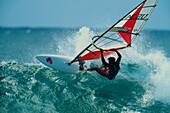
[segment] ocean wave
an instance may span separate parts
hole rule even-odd
[[[158,112],[156,111],[164,112],[170,110],[170,105],[169,107],[170,100],[168,87],[170,82],[169,77],[169,58],[165,54],[163,50],[158,49],[150,49],[146,50],[145,45],[142,44],[144,38],[141,38],[136,41],[132,47],[121,51],[123,57],[121,63],[121,70],[114,80],[110,81],[96,73],[70,74],[61,72],[44,66],[35,60],[35,55],[38,54],[37,51],[51,53],[46,49],[39,49],[37,44],[36,48],[40,50],[33,51],[35,52],[30,51],[29,55],[21,53],[18,56],[13,54],[11,55],[16,57],[10,57],[11,60],[1,55],[0,70],[0,82],[1,86],[0,93],[0,103],[1,101],[0,111],[5,112],[44,112],[44,111],[65,113],[70,112],[143,112]],[[48,44],[53,48],[57,48],[56,54],[71,55],[73,56],[82,49],[82,45],[78,45],[79,41],[83,41],[85,44],[91,42],[91,36],[98,33],[87,27],[82,27],[72,35],[67,35],[66,39],[57,40],[57,36],[51,37],[52,41],[44,39],[40,45],[45,48],[44,46],[44,42]],[[31,29],[30,35],[35,39],[35,31]],[[57,45],[51,42],[59,41]],[[153,35],[150,33],[147,38]],[[11,53],[16,53],[17,49]],[[12,36],[12,33],[8,34]],[[50,36],[53,36],[50,32]],[[67,48],[70,48],[69,52]],[[24,55],[24,61],[22,59]],[[28,49],[29,45],[27,45]]]

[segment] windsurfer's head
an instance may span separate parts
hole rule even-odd
[[[114,62],[115,62],[115,58],[113,57],[109,57],[108,59],[109,63]]]

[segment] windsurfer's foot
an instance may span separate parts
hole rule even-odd
[[[91,63],[90,66],[90,68],[94,68],[99,67],[97,64],[93,63]]]
[[[95,68],[88,68],[87,71],[95,71],[97,69]]]

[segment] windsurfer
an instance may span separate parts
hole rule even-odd
[[[114,79],[115,77],[118,73],[120,69],[120,66],[119,66],[121,59],[122,56],[121,55],[118,51],[114,49],[115,52],[117,53],[118,57],[116,61],[115,62],[115,58],[113,57],[109,57],[108,59],[109,63],[106,62],[103,55],[103,51],[104,50],[100,49],[101,54],[101,58],[102,64],[103,64],[105,69],[104,70],[100,68],[96,67],[89,68],[88,71],[95,71],[99,73],[101,75],[109,79],[110,80]]]

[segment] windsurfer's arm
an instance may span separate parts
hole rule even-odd
[[[101,56],[101,60],[103,64],[103,65],[108,67],[109,64],[105,61],[103,54],[103,50],[101,49],[100,48]]]
[[[114,51],[117,53],[118,57],[116,62],[119,64],[120,64],[120,61],[122,57],[120,53],[116,50]]]

